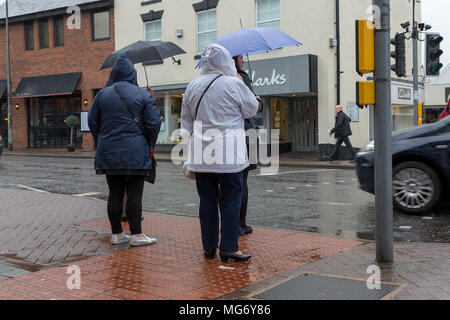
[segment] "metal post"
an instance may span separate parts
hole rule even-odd
[[[11,88],[10,65],[10,55],[9,32],[9,19],[8,4],[8,0],[6,0],[5,6],[6,8],[6,47],[7,53],[6,51],[7,63],[7,95],[8,117],[8,150],[11,151],[13,150],[12,141],[12,122],[11,99]]]
[[[390,57],[390,0],[373,0],[373,5],[380,9],[380,28],[375,30],[375,71],[374,75],[375,81],[376,99],[376,103],[374,111],[375,115],[375,194],[376,216],[376,261],[382,263],[389,263],[393,262],[393,216],[392,183],[392,131],[391,108],[391,80]]]
[[[418,26],[415,17],[415,6],[416,0],[413,0],[413,29],[412,33],[413,43],[413,87],[414,109],[414,120],[413,126],[417,126],[419,122],[418,113],[419,96],[418,75]]]

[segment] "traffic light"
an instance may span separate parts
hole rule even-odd
[[[395,46],[395,51],[391,52],[391,57],[395,59],[395,64],[391,65],[391,70],[395,72],[398,77],[402,77],[406,76],[406,52],[405,43],[406,39],[404,33],[397,33],[395,37],[396,38],[391,39],[391,44]]]
[[[359,75],[362,76],[365,74],[374,72],[375,68],[375,64],[374,55],[375,51],[374,46],[374,22],[367,20],[357,20],[356,23],[356,70]]]
[[[438,34],[427,34],[426,37],[426,75],[432,75],[436,76],[440,74],[440,69],[444,66],[440,62],[440,56],[444,53],[440,48],[440,44],[443,40],[443,37]]]
[[[375,83],[372,81],[358,81],[356,84],[356,103],[358,107],[362,109],[370,105],[375,105]]]

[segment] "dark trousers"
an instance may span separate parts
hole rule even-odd
[[[339,137],[335,146],[332,152],[329,156],[330,160],[331,158],[332,160],[339,150],[339,149],[343,142],[344,143],[350,151],[352,156],[352,160],[356,158],[356,152],[353,147],[350,141],[348,136],[346,137]]]
[[[239,217],[242,200],[242,172],[237,173],[228,173],[224,174],[214,173],[196,173],[196,180],[197,188],[200,199],[200,206],[199,215],[201,228],[202,242],[204,250],[214,250],[218,248],[219,238],[219,207],[220,209],[220,222],[221,226],[220,233],[221,238],[219,250],[225,250],[238,251],[239,223]]]
[[[120,175],[107,175],[106,177],[109,189],[109,194],[107,207],[108,215],[112,229],[112,234],[119,234],[123,232],[121,223],[121,219],[123,210],[123,201],[125,193],[127,193],[126,212],[128,219],[130,230],[132,235],[142,233],[141,223],[142,213],[142,201],[144,186],[144,176]]]
[[[248,192],[248,182],[249,170],[244,170],[243,173],[243,184],[242,201],[240,213],[239,224],[242,227],[247,227],[246,218],[248,206],[248,197],[249,199]]]

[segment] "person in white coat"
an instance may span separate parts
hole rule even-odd
[[[255,96],[238,75],[234,61],[228,51],[220,45],[210,44],[203,49],[201,60],[202,64],[201,75],[189,84],[183,99],[181,115],[181,130],[190,134],[188,161],[186,165],[187,170],[195,173],[196,183],[200,201],[199,213],[204,254],[208,258],[214,258],[219,247],[221,259],[224,263],[230,260],[241,261],[248,260],[252,255],[240,252],[238,246],[240,206],[241,208],[243,182],[242,171],[249,166],[245,137],[244,120],[256,116],[259,104]],[[221,240],[219,245],[219,209],[220,207]]]

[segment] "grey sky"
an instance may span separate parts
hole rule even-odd
[[[444,38],[444,41],[442,42],[441,47],[444,52],[441,58],[441,62],[445,65],[450,63],[450,28],[448,22],[448,15],[450,12],[450,0],[417,0],[420,1],[422,5],[422,21],[433,26],[433,29],[429,31],[431,31],[440,33]],[[0,0],[0,4],[4,2],[4,0]],[[397,0],[391,0],[394,1],[399,1]]]

